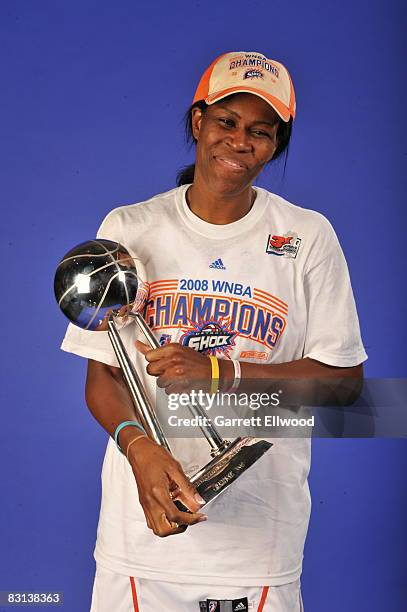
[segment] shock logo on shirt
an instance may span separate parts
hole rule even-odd
[[[182,341],[185,345],[210,354],[230,352],[235,345],[235,340],[237,336],[255,341],[268,349],[274,349],[286,327],[288,312],[288,306],[284,301],[269,293],[260,289],[226,281],[222,286],[222,294],[216,293],[221,289],[214,281],[205,279],[173,279],[155,281],[150,284],[150,292],[144,315],[149,326],[166,334],[170,334],[175,329],[183,331]]]
[[[220,322],[211,321],[200,324],[194,324],[192,321],[193,329],[184,331],[184,335],[180,339],[180,343],[202,353],[214,355],[218,352],[226,354],[235,346],[234,339],[237,334],[229,329]]]

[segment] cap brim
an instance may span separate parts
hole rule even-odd
[[[213,94],[207,97],[204,101],[209,105],[210,105],[234,93],[251,93],[261,98],[271,105],[284,122],[288,122],[292,115],[294,119],[295,114],[290,111],[280,100],[275,97],[264,92],[259,92],[257,89],[248,87],[243,88],[241,87],[232,87]]]

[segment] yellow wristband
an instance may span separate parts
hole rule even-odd
[[[211,369],[212,373],[211,384],[211,388],[210,390],[211,394],[215,394],[217,391],[219,387],[219,364],[218,359],[214,356],[209,355],[209,358],[211,362]]]

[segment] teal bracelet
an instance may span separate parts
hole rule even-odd
[[[123,452],[119,444],[118,439],[119,434],[122,429],[127,426],[133,426],[137,428],[146,435],[146,432],[142,425],[139,422],[135,421],[126,421],[121,423],[117,426],[117,427],[114,434],[114,438],[116,445],[120,452],[124,453]]]

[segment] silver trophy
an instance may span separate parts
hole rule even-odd
[[[95,331],[107,331],[139,418],[151,438],[171,452],[167,439],[134,365],[130,359],[119,333],[121,327],[133,319],[153,349],[161,346],[142,316],[148,296],[148,287],[141,262],[119,243],[103,239],[95,239],[80,244],[67,253],[57,267],[54,284],[55,294],[59,307],[71,322],[84,329]],[[273,445],[267,441],[250,437],[239,437],[233,441],[224,440],[213,425],[199,426],[210,446],[212,459],[189,479],[206,503],[213,500],[261,457]],[[202,417],[196,422],[207,423],[205,409],[198,404],[190,403],[189,408],[193,416]],[[181,502],[175,501],[181,510],[188,511]]]

